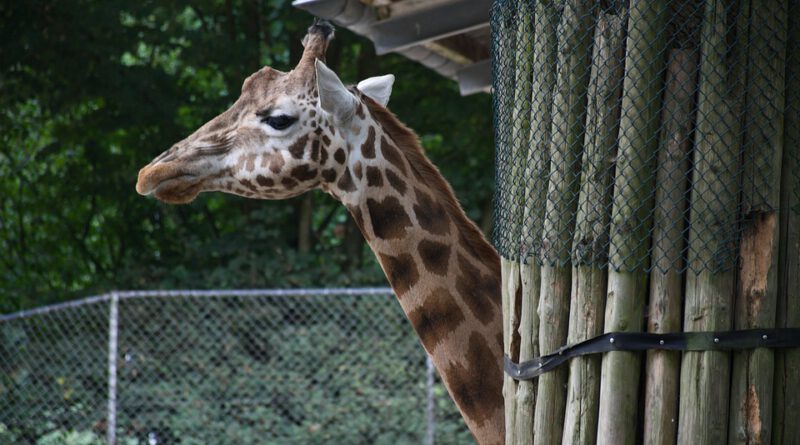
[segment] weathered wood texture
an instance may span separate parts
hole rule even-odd
[[[694,118],[694,94],[696,85],[698,52],[696,48],[672,48],[670,52],[667,68],[657,169],[652,248],[653,256],[650,289],[648,332],[661,333],[680,332],[683,290],[683,233],[685,226],[686,197],[689,171],[689,155],[692,144],[691,136]],[[674,444],[677,437],[677,414],[680,362],[680,353],[675,351],[652,350],[647,352],[643,442],[648,445],[661,445]]]
[[[624,69],[624,39],[626,14],[623,10],[612,13],[600,11],[596,24],[589,83],[583,158],[581,164],[580,189],[572,251],[572,280],[568,338],[568,344],[577,343],[602,334],[607,282],[607,274],[603,265],[607,262],[608,232],[613,174],[620,112],[620,99]],[[586,356],[572,359],[569,364],[566,412],[562,444],[595,444],[596,439],[600,381],[600,356]]]
[[[800,328],[800,76],[800,10],[800,1],[790,0],[788,12],[788,41],[787,45],[783,155],[781,182],[780,221],[780,251],[776,326],[782,328]],[[775,363],[773,425],[772,443],[776,445],[800,444],[800,396],[800,349],[775,350]]]
[[[571,234],[574,228],[576,201],[570,198],[577,193],[584,134],[584,120],[588,80],[593,20],[589,13],[592,2],[588,0],[566,0],[557,32],[559,38],[556,71],[556,87],[553,99],[550,151],[550,170],[542,239],[542,252],[541,283],[539,299],[539,347],[542,354],[549,354],[565,344],[567,338],[571,269],[568,265]],[[564,418],[567,369],[563,367],[539,377],[534,420],[534,444],[553,445],[561,443],[563,430],[560,420]]]
[[[519,262],[513,260],[509,260],[501,257],[501,267],[502,281],[501,298],[502,298],[504,354],[516,361],[518,360],[519,342],[517,331],[519,324],[518,301],[517,296],[520,289]],[[503,389],[505,420],[505,443],[512,443],[511,435],[515,428],[516,399],[517,383],[514,379],[504,373],[504,382]]]
[[[534,264],[520,264],[520,275],[522,288],[521,311],[519,328],[520,342],[520,352],[519,356],[520,362],[528,361],[539,355],[538,339],[539,325],[539,318],[537,312],[541,280],[540,275],[540,268]],[[516,391],[516,409],[514,430],[512,434],[512,440],[508,444],[530,445],[533,441],[534,431],[533,427],[534,419],[536,381],[518,381]]]
[[[655,159],[658,145],[658,132],[666,56],[663,35],[666,31],[668,2],[664,0],[631,1],[627,27],[625,73],[623,86],[615,185],[613,200],[608,285],[604,331],[638,331],[642,329],[647,290],[648,242],[652,221],[650,216],[653,200]],[[638,412],[638,384],[641,360],[638,353],[617,351],[604,354],[602,359],[598,430],[598,443],[626,445],[635,443]],[[633,271],[630,266],[640,266]]]
[[[686,277],[684,331],[729,331],[732,326],[735,273],[730,245],[730,235],[735,226],[736,216],[732,211],[738,204],[736,172],[739,166],[741,92],[743,88],[744,49],[746,30],[742,25],[748,18],[747,2],[740,2],[739,20],[735,23],[729,23],[731,2],[720,0],[707,0],[705,7],[701,36],[701,66],[699,75],[698,116],[695,137],[693,184],[690,199],[690,224],[687,260],[690,268]],[[718,351],[684,353],[681,367],[678,443],[688,445],[726,443],[727,437],[730,366],[730,353]],[[733,44],[727,41],[733,37]]]
[[[529,360],[539,355],[539,342],[538,338],[540,326],[538,311],[541,282],[540,267],[532,255],[537,254],[543,225],[549,169],[549,144],[550,140],[552,101],[556,78],[556,32],[558,23],[555,2],[548,0],[534,1],[533,40],[533,57],[530,100],[531,106],[529,148],[525,165],[525,187],[521,245],[526,249],[521,254],[520,271],[522,286],[521,316],[519,329],[520,341],[520,361]],[[516,411],[514,415],[514,428],[507,443],[525,445],[533,443],[534,431],[534,418],[538,380],[517,382]]]
[[[780,177],[783,146],[784,87],[787,15],[787,1],[775,0],[761,4],[751,10],[748,53],[744,139],[745,155],[743,162],[746,166],[742,198],[744,211],[748,217],[741,237],[740,262],[735,309],[734,329],[770,328],[775,326],[777,291],[779,225],[777,210],[780,199]],[[774,351],[766,348],[734,352],[729,433],[729,444],[771,444],[774,370]]]
[[[516,29],[513,19],[513,12],[506,2],[499,2],[492,10],[492,20],[496,27],[495,32],[501,37],[494,41],[492,47],[492,57],[496,60],[494,75],[503,78],[509,77],[516,78],[515,65],[517,54],[514,46]],[[503,331],[504,354],[514,357],[512,327],[515,323],[514,318],[513,300],[507,290],[517,284],[517,275],[514,270],[516,262],[501,258],[501,277],[502,283],[501,292],[503,323]],[[500,82],[495,86],[494,107],[497,120],[510,123],[514,112],[519,112],[513,107],[514,91],[513,82]],[[504,399],[505,428],[506,436],[513,425],[514,404],[515,400],[513,396],[516,390],[516,382],[508,376],[504,375],[503,393]],[[510,212],[516,197],[512,194],[496,203],[498,207],[497,217],[514,219],[514,215]],[[507,130],[497,127],[496,138],[499,150],[510,150],[512,142],[511,137],[515,129]],[[513,234],[509,232],[497,234],[506,243]]]
[[[532,42],[533,22],[533,10],[528,2],[519,2],[516,18],[516,71],[514,103],[513,141],[515,166],[512,171],[518,171],[512,175],[515,179],[514,194],[517,200],[516,208],[520,210],[519,221],[515,226],[520,228],[519,232],[513,234],[512,245],[519,246],[524,233],[522,229],[525,216],[525,187],[522,180],[525,170],[525,161],[528,157],[531,119],[531,76],[534,62]],[[523,307],[522,299],[523,286],[519,261],[509,269],[510,278],[507,284],[509,296],[513,301],[512,311],[514,320],[509,323],[507,333],[515,344],[509,355],[518,361],[520,356],[521,331],[519,329],[521,323]],[[529,423],[528,419],[518,419],[516,414],[520,404],[528,401],[519,399],[519,383],[510,380],[506,377],[508,386],[506,410],[507,419],[506,443],[512,444],[519,427],[516,423],[521,420],[523,424]],[[528,344],[529,336],[526,336],[526,348]],[[529,316],[525,315],[525,321],[529,321]]]

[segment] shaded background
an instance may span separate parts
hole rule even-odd
[[[254,201],[223,194],[203,194],[189,206],[170,206],[137,195],[134,189],[138,169],[171,145],[234,102],[245,77],[266,64],[285,71],[292,68],[302,52],[300,41],[312,17],[291,7],[289,0],[202,0],[198,1],[84,0],[32,1],[0,3],[0,313],[115,289],[297,287],[384,284],[385,279],[344,207],[319,191],[283,202]],[[459,97],[457,85],[398,55],[375,57],[371,42],[340,28],[328,54],[328,63],[349,84],[376,74],[392,73],[398,76],[389,108],[420,135],[426,151],[453,185],[468,214],[487,232],[491,224],[492,161],[490,96]]]

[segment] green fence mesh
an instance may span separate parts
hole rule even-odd
[[[495,0],[491,12],[496,150],[496,191],[494,244],[505,258],[551,265],[592,265],[620,270],[722,271],[736,266],[740,236],[752,219],[789,207],[797,211],[800,176],[797,172],[798,132],[798,88],[797,1],[605,0]]]

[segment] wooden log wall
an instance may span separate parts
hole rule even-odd
[[[526,361],[610,331],[646,331],[658,333],[800,326],[800,36],[800,0],[608,0],[496,0],[509,15],[496,26],[494,55],[507,61],[495,75],[512,75],[514,81],[495,87],[497,120],[512,125],[505,134],[514,184],[503,184],[503,214],[515,229],[498,235],[520,258],[502,260],[505,353],[517,362]],[[530,382],[505,378],[506,444],[800,444],[800,350],[757,349],[739,352],[615,352],[579,358]]]

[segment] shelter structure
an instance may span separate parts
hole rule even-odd
[[[489,41],[489,12],[492,0],[294,0],[293,5],[314,15],[349,29],[372,40],[377,54],[398,53],[458,82],[462,95],[489,91],[491,84],[491,69]]]

